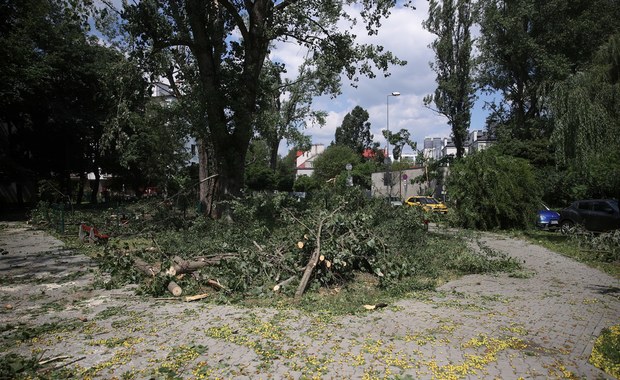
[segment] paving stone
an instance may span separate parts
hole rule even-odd
[[[8,350],[25,355],[40,351],[50,356],[67,354],[85,357],[75,364],[84,368],[109,365],[97,373],[98,378],[121,377],[133,370],[137,379],[150,378],[161,365],[182,362],[178,372],[183,378],[197,378],[193,372],[202,368],[202,378],[344,379],[410,377],[417,379],[461,378],[466,379],[542,379],[563,376],[570,371],[574,377],[592,379],[607,378],[601,371],[587,363],[594,340],[603,328],[618,323],[620,314],[619,281],[597,270],[524,241],[487,234],[482,239],[489,248],[503,252],[524,263],[524,271],[532,275],[527,278],[514,278],[504,274],[467,276],[443,285],[431,302],[406,298],[389,307],[360,316],[345,316],[324,322],[298,311],[263,308],[246,309],[227,305],[158,303],[134,295],[131,287],[109,291],[89,289],[95,277],[87,270],[95,265],[87,258],[64,249],[61,242],[42,232],[18,225],[0,229],[0,247],[10,252],[0,258],[0,275],[20,279],[16,283],[0,285],[1,302],[13,304],[13,309],[0,311],[0,325],[17,325],[21,323],[33,326],[54,322],[62,324],[74,323],[84,316],[88,322],[74,330],[50,332],[36,341],[24,341]],[[55,288],[55,280],[77,272],[85,272],[73,283]],[[27,262],[35,271],[33,278],[45,279],[44,283],[29,283],[24,267]],[[134,344],[114,346],[114,339],[126,339]],[[272,332],[256,329],[262,326],[277,326]],[[125,363],[110,365],[112,357],[122,361],[127,356]]]

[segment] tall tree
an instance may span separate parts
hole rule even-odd
[[[480,43],[479,47],[481,54],[480,83],[487,89],[501,94],[502,100],[492,108],[494,112],[492,116],[500,129],[499,137],[521,140],[546,139],[551,134],[553,126],[548,107],[548,95],[555,82],[564,80],[571,74],[581,70],[590,61],[593,54],[609,35],[618,30],[620,11],[616,0],[483,0]]]
[[[328,182],[326,181],[334,180],[339,175],[346,173],[346,165],[350,164],[354,167],[361,163],[361,156],[348,146],[338,145],[330,145],[323,153],[316,158],[313,164],[315,168],[313,177],[322,185]]]
[[[346,114],[340,127],[337,127],[335,133],[335,144],[340,145],[348,146],[359,154],[362,154],[367,149],[373,148],[373,136],[370,131],[371,123],[368,122],[369,116],[368,112],[360,106],[356,106],[351,112]]]
[[[434,95],[428,95],[423,99],[426,106],[434,102],[437,112],[446,117],[451,128],[453,140],[457,150],[456,154],[458,158],[462,157],[464,152],[464,144],[466,140],[471,118],[471,110],[475,97],[475,92],[472,68],[472,50],[473,40],[471,36],[471,29],[476,17],[475,0],[429,0],[429,17],[423,24],[426,29],[438,37],[430,46],[434,51],[436,56],[435,61],[431,66],[437,74],[437,86]]]
[[[555,145],[558,162],[578,173],[581,185],[586,187],[587,195],[599,197],[620,197],[620,123],[620,33],[611,37],[607,43],[602,46],[595,57],[593,64],[586,70],[572,76],[555,86],[551,95],[551,109],[554,115],[555,127],[551,140]]]
[[[101,148],[100,141],[106,122],[117,110],[114,95],[110,90],[118,74],[111,72],[125,61],[125,56],[98,43],[95,38],[88,36],[87,20],[89,16],[88,1],[48,0],[27,0],[22,2],[4,2],[0,5],[2,14],[6,16],[0,24],[0,56],[1,62],[0,79],[6,85],[0,93],[0,123],[8,127],[7,159],[36,173],[41,178],[58,178],[61,183],[60,190],[65,194],[70,194],[71,189],[69,174],[92,172],[99,176],[99,168],[103,168],[116,157],[105,155]],[[130,91],[136,98],[142,98],[144,87],[131,87]],[[94,183],[92,201],[96,201],[98,183]]]
[[[416,150],[417,144],[414,140],[413,142],[409,131],[405,129],[401,129],[401,130],[395,133],[390,131],[384,130],[383,133],[384,136],[389,142],[393,147],[392,150],[392,155],[397,162],[400,159],[403,149],[407,144],[414,151]]]
[[[309,1],[283,1],[261,0],[254,1],[144,0],[125,7],[123,13],[127,28],[137,39],[137,56],[161,59],[163,52],[171,67],[190,62],[195,66],[197,75],[195,95],[205,112],[195,133],[202,143],[201,175],[216,175],[213,181],[202,181],[201,199],[211,217],[219,217],[222,210],[216,207],[218,201],[229,195],[238,195],[243,185],[246,155],[251,138],[254,134],[261,75],[265,61],[275,41],[294,41],[311,51],[312,63],[319,72],[345,72],[350,79],[355,79],[359,73],[372,76],[373,66],[385,72],[390,64],[404,63],[380,47],[356,44],[354,35],[342,27],[341,21],[351,21],[343,5],[354,1],[336,2],[323,0]],[[395,2],[365,1],[359,9],[370,33],[376,33],[382,18],[387,17]]]
[[[310,147],[310,137],[303,134],[302,130],[309,123],[323,126],[325,122],[326,112],[312,109],[313,96],[318,96],[326,92],[335,93],[339,91],[340,84],[338,72],[321,73],[314,71],[305,63],[300,66],[298,76],[293,79],[286,78],[282,81],[281,77],[285,69],[282,65],[267,61],[261,77],[261,86],[258,117],[256,122],[258,133],[268,142],[270,153],[270,168],[275,171],[278,160],[278,150],[282,140],[286,139],[289,145],[301,147]]]

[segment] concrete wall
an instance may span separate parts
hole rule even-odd
[[[415,178],[425,174],[425,169],[422,167],[418,168],[389,172],[391,173],[381,172],[373,173],[371,177],[372,181],[371,193],[373,197],[386,197],[390,194],[403,200],[410,196],[423,194],[427,194],[429,186],[427,182],[412,184],[411,181]],[[391,174],[392,180],[392,186],[386,185],[386,181]],[[435,187],[435,181],[431,181],[431,188]]]

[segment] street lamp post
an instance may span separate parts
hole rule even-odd
[[[390,159],[390,145],[389,138],[390,134],[389,125],[389,100],[390,96],[400,96],[400,92],[392,92],[386,96],[386,118],[387,142],[387,153],[386,162],[388,165],[388,176],[389,196],[388,201],[391,202],[392,188],[391,160]]]

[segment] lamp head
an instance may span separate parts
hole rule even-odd
[[[400,92],[393,92],[392,91],[391,96],[399,96],[401,95]]]

